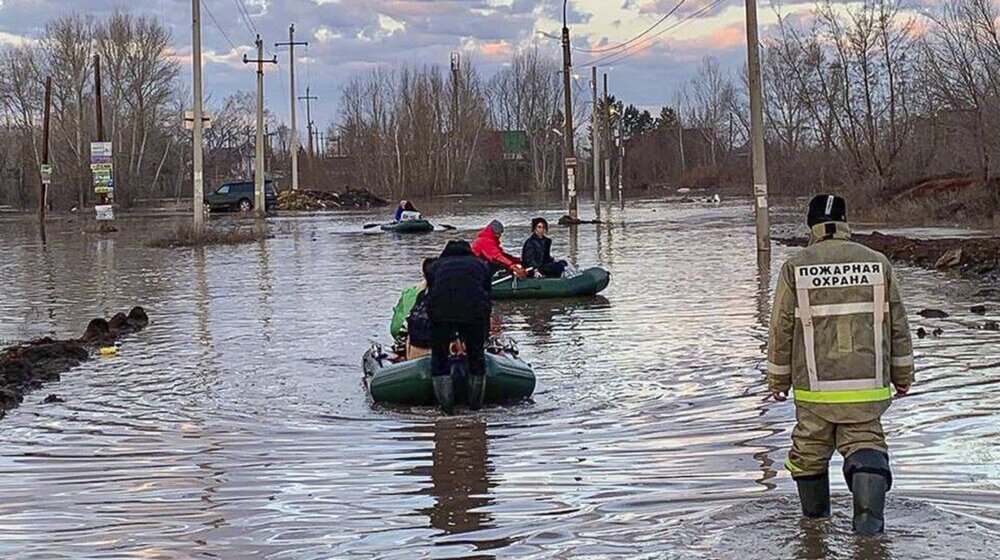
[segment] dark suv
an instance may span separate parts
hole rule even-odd
[[[211,211],[236,210],[246,213],[254,209],[254,183],[250,181],[235,181],[222,184],[216,191],[205,196],[205,207]],[[266,209],[273,210],[277,201],[277,194],[272,181],[265,181],[264,192]]]

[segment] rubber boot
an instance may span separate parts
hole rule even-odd
[[[892,480],[887,453],[874,449],[862,449],[845,458],[844,469],[845,480],[852,493],[854,510],[853,527],[855,533],[870,536],[884,533],[884,516],[885,496],[892,484]]]
[[[831,508],[829,484],[829,473],[795,478],[798,490],[803,516],[810,518],[825,518],[831,516]]]
[[[470,410],[477,411],[482,408],[484,402],[486,385],[486,375],[468,375],[468,402]]]
[[[449,415],[453,415],[455,402],[453,380],[450,375],[432,376],[434,393],[439,405],[443,412]]]
[[[852,484],[853,502],[854,507],[853,528],[856,534],[868,536],[878,535],[884,533],[884,514],[885,496],[888,489],[887,479],[882,475],[865,472],[854,473]]]

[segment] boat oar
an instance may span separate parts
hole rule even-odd
[[[458,228],[452,225],[446,224],[438,224],[442,229],[447,230],[457,230]]]
[[[515,275],[512,274],[507,276],[494,281],[490,284],[494,286],[512,279]],[[525,278],[530,278],[535,269],[533,267],[531,268],[525,269],[525,274],[526,274]]]
[[[376,227],[378,227],[382,225],[381,223],[368,223],[363,225],[363,229],[370,229]]]

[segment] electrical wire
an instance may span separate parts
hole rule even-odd
[[[648,46],[652,45],[653,41],[668,32],[677,29],[690,21],[703,15],[729,0],[715,0],[715,1],[692,13],[644,40],[640,43],[628,48],[623,51],[614,53],[593,59],[581,66],[610,65],[622,61],[644,51]]]
[[[648,28],[638,35],[620,44],[612,46],[593,49],[587,49],[575,47],[571,47],[573,51],[590,54],[596,54],[623,49],[629,45],[639,40],[664,22],[680,8],[688,0],[681,0],[661,18]]]
[[[241,17],[248,30],[252,36],[260,35],[259,34],[245,5],[242,0],[234,0],[236,4]]]
[[[238,49],[235,44],[230,38],[223,28],[219,24],[211,10],[208,6],[205,0],[201,0],[201,4],[208,16],[213,25],[231,47],[234,52]]]

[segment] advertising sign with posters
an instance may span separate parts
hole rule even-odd
[[[102,194],[108,194],[112,192],[113,188],[112,142],[91,142],[91,168],[93,176],[93,182],[95,193]]]

